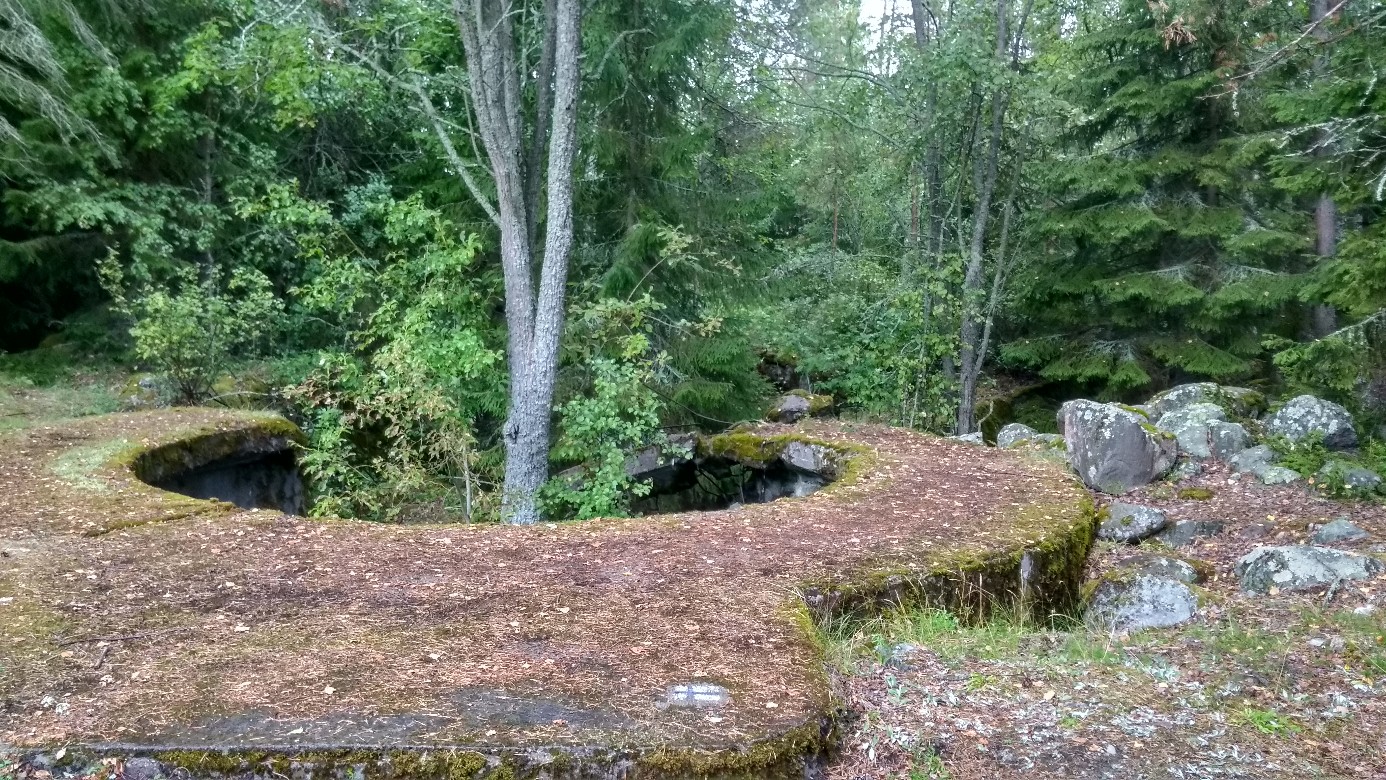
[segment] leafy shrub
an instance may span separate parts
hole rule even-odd
[[[196,268],[182,268],[175,272],[171,285],[146,283],[134,289],[127,288],[124,271],[114,258],[108,258],[100,268],[103,284],[112,297],[116,310],[134,320],[130,331],[136,357],[172,380],[181,401],[191,403],[206,398],[217,376],[228,369],[236,360],[260,355],[283,319],[283,303],[273,292],[270,281],[256,269],[240,267],[227,276],[214,269],[200,276]]]
[[[246,204],[248,210],[271,208],[317,271],[312,281],[294,292],[305,319],[315,318],[337,346],[319,351],[311,367],[300,359],[279,361],[276,371],[307,376],[289,392],[306,419],[310,442],[300,461],[314,492],[314,513],[398,522],[425,513],[430,520],[494,518],[497,509],[489,486],[494,482],[495,458],[476,441],[476,419],[505,413],[505,383],[497,379],[502,356],[491,328],[488,283],[470,271],[480,247],[478,240],[416,197],[397,201],[383,185],[368,185],[351,192],[346,213],[338,218],[285,192],[272,192],[268,204]]]
[[[654,445],[668,452],[670,444],[659,424],[664,403],[654,389],[668,362],[665,353],[653,351],[650,337],[651,317],[662,307],[647,295],[634,302],[605,298],[573,314],[569,335],[570,363],[583,369],[587,386],[560,407],[560,432],[552,456],[560,462],[581,461],[579,477],[571,474],[556,477],[547,484],[543,496],[547,513],[584,519],[628,514],[631,500],[649,494],[650,484],[635,482],[626,472],[625,463],[631,452]]]

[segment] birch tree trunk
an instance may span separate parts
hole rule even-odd
[[[510,371],[509,410],[503,433],[507,453],[501,513],[508,523],[525,524],[538,522],[537,492],[547,479],[551,415],[559,347],[565,316],[565,293],[572,242],[572,198],[579,82],[581,0],[549,0],[545,5],[544,31],[538,66],[532,70],[518,46],[515,24],[520,10],[509,0],[455,0],[454,9],[466,56],[473,109],[496,191],[495,217],[499,230],[508,335],[507,354]],[[522,96],[524,80],[536,77],[537,104],[529,128]],[[539,191],[537,171],[547,163],[544,192]],[[541,220],[544,225],[543,248],[535,246]]]

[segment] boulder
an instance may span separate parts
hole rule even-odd
[[[1150,507],[1120,502],[1115,502],[1108,508],[1108,518],[1101,523],[1098,532],[1098,538],[1108,541],[1124,543],[1136,543],[1162,530],[1168,523],[1168,519],[1164,512]]]
[[[1386,571],[1386,565],[1376,558],[1323,547],[1300,545],[1259,547],[1239,560],[1235,568],[1243,590],[1250,593],[1269,593],[1273,589],[1281,591],[1296,591],[1331,585],[1337,582],[1364,579]]]
[[[1058,415],[1070,463],[1088,487],[1111,494],[1121,494],[1161,477],[1173,466],[1177,452],[1177,446],[1172,436],[1157,430],[1138,414],[1115,406],[1087,400],[1076,400],[1063,403]]]
[[[123,411],[138,411],[167,405],[173,395],[173,391],[169,383],[157,375],[148,373],[131,375],[119,393],[119,404]]]
[[[1192,543],[1198,539],[1215,535],[1222,533],[1225,527],[1225,522],[1210,520],[1189,520],[1175,523],[1167,528],[1156,536],[1157,540],[1171,547],[1181,547]]]
[[[1260,472],[1273,464],[1276,456],[1275,452],[1267,445],[1257,445],[1243,450],[1230,457],[1228,461],[1233,471],[1237,473],[1251,473],[1259,476]]]
[[[834,479],[837,468],[836,460],[833,450],[825,446],[800,442],[790,442],[779,456],[780,460],[792,469],[802,472],[823,477],[828,480]]]
[[[1349,521],[1346,517],[1339,517],[1317,529],[1310,537],[1310,541],[1315,545],[1359,541],[1367,538],[1369,534],[1363,529]]]
[[[1094,590],[1085,613],[1085,621],[1097,630],[1125,632],[1178,625],[1192,618],[1197,612],[1198,598],[1185,582],[1139,573],[1118,573],[1106,577]]]
[[[1226,414],[1221,407],[1207,403],[1196,403],[1169,412],[1159,418],[1156,427],[1175,436],[1181,454],[1198,459],[1214,458],[1225,460],[1247,448],[1250,443],[1250,437],[1244,427],[1238,423],[1226,421]]]
[[[1317,433],[1322,434],[1324,444],[1328,449],[1339,450],[1356,448],[1358,440],[1351,416],[1345,408],[1340,405],[1309,395],[1301,395],[1289,401],[1265,421],[1265,432],[1271,436],[1282,436],[1291,441],[1299,441]]]
[[[1197,404],[1214,404],[1237,416],[1252,417],[1264,410],[1265,398],[1261,393],[1246,388],[1223,386],[1208,382],[1179,385],[1157,394],[1146,405],[1153,419],[1157,419],[1171,412]]]
[[[1375,491],[1382,484],[1382,478],[1375,472],[1362,466],[1342,460],[1335,459],[1327,462],[1315,475],[1318,485],[1336,488],[1340,486],[1348,492],[1355,493],[1367,493]]]
[[[996,446],[1003,448],[1008,448],[1029,440],[1033,439],[1038,435],[1038,431],[1031,427],[1020,423],[1010,423],[1000,429],[996,438]]]
[[[948,437],[953,440],[976,445],[985,445],[983,433],[980,431]]]
[[[1300,474],[1293,470],[1273,464],[1277,454],[1267,445],[1259,445],[1242,450],[1227,459],[1235,473],[1249,473],[1258,478],[1263,484],[1272,485],[1288,484],[1301,478]]]
[[[792,424],[809,415],[810,411],[809,398],[799,394],[786,394],[780,398],[768,415],[769,420],[775,422]]]
[[[1184,459],[1179,461],[1170,473],[1168,478],[1173,481],[1177,482],[1193,478],[1199,476],[1203,470],[1203,466],[1196,460],[1190,460]]]

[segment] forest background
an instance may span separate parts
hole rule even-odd
[[[643,490],[623,469],[627,455],[687,430],[719,430],[762,416],[777,394],[795,389],[831,397],[839,414],[952,435],[1018,421],[1051,431],[1058,402],[1078,396],[1134,401],[1181,381],[1214,380],[1279,394],[1308,390],[1348,405],[1371,432],[1386,418],[1380,335],[1386,303],[1386,238],[1379,218],[1386,181],[1386,99],[1378,82],[1386,3],[1342,0],[938,0],[878,5],[797,0],[0,0],[0,353],[7,385],[116,386],[94,403],[215,403],[281,409],[303,425],[316,512],[375,519],[531,520],[621,514]],[[582,479],[548,477],[576,466]]]

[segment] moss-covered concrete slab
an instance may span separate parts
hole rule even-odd
[[[723,511],[530,527],[385,525],[294,517],[169,494],[146,484],[224,456],[286,447],[298,433],[278,417],[207,410],[176,410],[94,418],[9,433],[0,444],[0,745],[152,756],[201,774],[288,771],[392,777],[567,776],[800,776],[831,743],[832,696],[811,627],[827,615],[922,599],[970,611],[1021,598],[1038,613],[1060,608],[1072,599],[1096,525],[1087,495],[1059,466],[1018,453],[992,450],[890,428],[829,423],[758,430],[778,443],[806,438],[833,446],[845,462],[839,482],[811,496]],[[725,702],[692,702],[689,683],[724,688]]]

